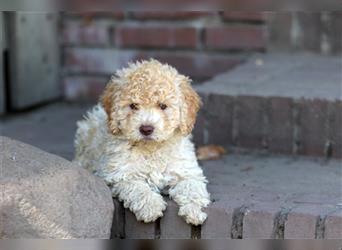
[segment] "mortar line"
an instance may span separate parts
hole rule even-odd
[[[155,226],[154,231],[154,239],[160,239],[161,237],[161,218],[159,218],[155,221],[154,226]]]
[[[247,211],[248,207],[244,205],[234,210],[233,214],[233,218],[231,230],[231,238],[234,239],[243,239],[243,223],[244,217]]]
[[[285,233],[285,224],[287,220],[288,216],[288,215],[292,209],[293,208],[282,208],[276,215],[274,219],[273,232],[273,237],[271,238],[278,239],[284,239]]]
[[[201,239],[201,225],[196,226],[192,225],[191,228],[191,239]]]

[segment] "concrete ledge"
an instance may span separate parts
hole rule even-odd
[[[229,147],[233,146],[265,150],[275,153],[293,154],[342,158],[342,91],[340,71],[342,67],[339,57],[327,57],[304,54],[302,55],[269,55],[255,57],[245,64],[227,73],[222,74],[210,81],[195,87],[202,97],[204,105],[199,115],[195,130],[195,141],[199,144],[206,144],[210,143],[219,144]]]
[[[283,239],[306,238],[310,239],[321,238],[342,238],[341,224],[342,216],[341,197],[342,193],[340,179],[342,175],[340,162],[333,160],[326,162],[320,159],[297,157],[298,158],[267,155],[254,153],[255,154],[237,154],[229,155],[220,160],[215,161],[201,162],[210,182],[209,189],[212,195],[213,203],[207,208],[208,218],[204,225],[200,227],[193,227],[187,224],[177,215],[178,207],[174,202],[168,201],[168,207],[163,217],[154,223],[148,224],[137,222],[133,214],[125,209],[124,214],[125,221],[124,232],[125,238],[182,238],[186,239],[195,238],[211,239],[224,238],[250,238]],[[118,214],[120,209],[115,209]],[[123,222],[113,222],[119,224]],[[118,216],[114,218],[123,218]]]

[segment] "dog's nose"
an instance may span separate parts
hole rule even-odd
[[[146,136],[151,135],[153,133],[154,129],[154,127],[150,125],[141,125],[139,129],[140,133]]]

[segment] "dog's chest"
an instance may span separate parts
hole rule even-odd
[[[170,183],[174,181],[175,177],[170,174],[168,170],[172,164],[172,160],[169,154],[162,152],[158,152],[150,154],[140,154],[138,163],[139,162],[141,173],[143,173],[145,177],[148,184],[154,189],[158,190],[162,190],[166,188]]]

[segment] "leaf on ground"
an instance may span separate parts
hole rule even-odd
[[[216,145],[204,145],[206,146],[202,146],[197,149],[197,156],[198,160],[213,160],[221,158],[226,152],[224,148],[222,146]]]

